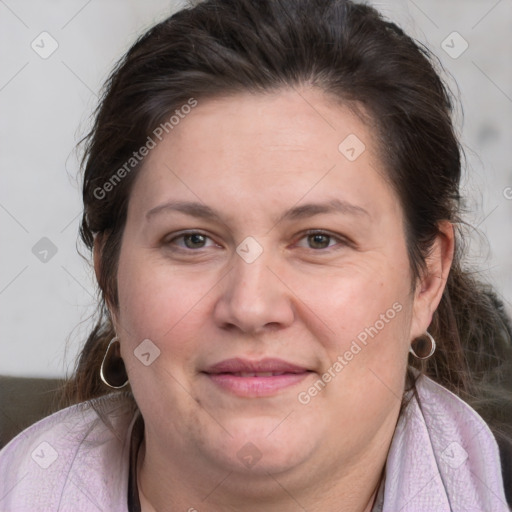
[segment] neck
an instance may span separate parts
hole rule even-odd
[[[185,465],[166,467],[166,472],[158,470],[159,464],[151,465],[151,461],[146,452],[145,438],[140,447],[137,466],[137,482],[142,512],[153,512],[167,510],[185,510],[191,512],[200,512],[206,509],[212,512],[238,511],[243,512],[258,512],[263,509],[267,512],[295,512],[299,509],[315,512],[338,511],[342,502],[344,512],[371,512],[374,505],[383,476],[388,444],[383,457],[373,458],[371,466],[366,459],[357,467],[343,475],[328,479],[325,471],[315,484],[311,479],[310,472],[302,481],[282,475],[276,476],[269,473],[264,476],[243,475],[227,472],[222,475],[203,474],[191,467],[188,477]]]

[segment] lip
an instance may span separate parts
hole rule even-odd
[[[257,361],[253,361],[241,358],[233,358],[224,360],[209,367],[204,372],[209,374],[232,373],[238,373],[243,372],[247,373],[252,372],[261,373],[265,372],[284,373],[301,373],[309,370],[305,367],[299,366],[277,358],[265,358]]]
[[[209,367],[203,372],[213,384],[226,391],[242,397],[255,397],[272,396],[289,387],[297,384],[303,380],[311,373],[309,369],[280,359],[270,358],[255,361],[239,358],[232,358],[217,363]]]

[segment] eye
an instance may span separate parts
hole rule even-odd
[[[329,248],[339,244],[343,245],[347,245],[349,243],[347,241],[340,237],[324,231],[316,230],[309,230],[304,234],[300,240],[306,240],[309,245],[306,247],[316,250],[329,249]]]
[[[174,246],[181,250],[198,250],[207,248],[213,246],[219,246],[210,237],[203,233],[199,232],[189,232],[187,233],[182,233],[164,240],[165,246]],[[342,237],[320,230],[309,230],[302,235],[299,241],[306,240],[307,246],[299,243],[296,246],[312,249],[316,251],[324,250],[332,248],[338,245],[345,246],[350,243]],[[209,239],[211,243],[207,245]]]
[[[164,241],[165,245],[175,245],[182,249],[192,249],[190,250],[198,249],[202,249],[207,247],[206,242],[211,239],[206,235],[200,232],[188,232],[173,237]],[[179,240],[183,241],[183,244],[177,243],[178,239]]]

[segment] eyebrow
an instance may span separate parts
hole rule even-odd
[[[299,220],[321,214],[340,213],[347,215],[360,216],[366,216],[371,217],[368,211],[361,207],[339,199],[334,199],[323,203],[309,203],[294,207],[286,211],[279,217],[275,219],[275,223],[279,223],[285,221]],[[153,208],[146,213],[146,219],[149,220],[156,215],[163,212],[172,211],[177,211],[193,217],[225,223],[220,213],[208,206],[199,202],[177,201],[170,201]]]

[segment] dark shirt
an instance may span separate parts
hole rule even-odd
[[[130,447],[130,463],[128,489],[128,508],[129,512],[141,512],[141,508],[138,490],[137,479],[137,459],[138,453],[144,434],[144,422],[140,412],[138,417],[135,421],[132,431]]]

